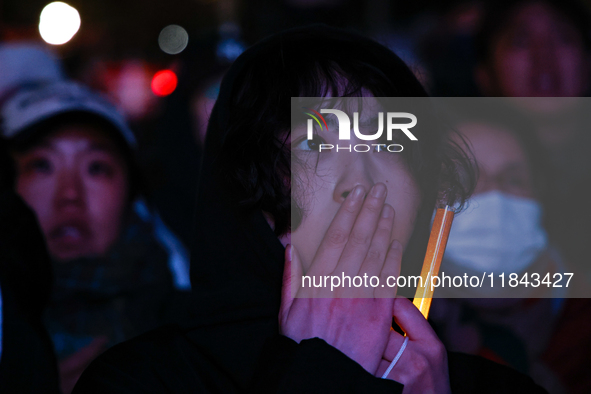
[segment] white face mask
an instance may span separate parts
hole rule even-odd
[[[466,210],[456,216],[451,229],[444,259],[457,266],[480,272],[500,274],[520,273],[526,270],[547,247],[548,239],[541,222],[542,214],[542,206],[533,199],[516,197],[496,191],[475,195],[470,201],[469,206]]]

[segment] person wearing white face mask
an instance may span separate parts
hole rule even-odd
[[[452,228],[445,258],[451,263],[464,268],[480,272],[493,273],[497,276],[503,273],[522,273],[539,259],[540,255],[548,248],[548,237],[542,225],[543,208],[537,200],[531,198],[519,197],[501,190],[495,189],[478,194],[471,199],[470,206],[465,213],[458,215]]]
[[[504,274],[507,281],[511,273],[516,273],[520,279],[525,272],[554,273],[571,272],[551,242],[544,226],[544,207],[552,203],[549,171],[544,168],[543,153],[523,122],[512,123],[515,119],[505,115],[493,117],[485,116],[460,123],[457,127],[471,147],[479,169],[479,176],[475,192],[469,203],[469,207],[454,220],[441,270],[448,275],[495,275]],[[460,295],[456,289],[438,289],[439,295],[473,297],[465,298],[434,299],[431,316],[439,336],[447,347],[459,351],[481,355],[509,365],[531,376],[551,393],[589,392],[591,378],[581,378],[580,372],[590,361],[588,349],[591,344],[591,337],[585,327],[591,327],[591,301],[579,299],[565,299],[570,289],[564,288],[522,287],[521,298],[481,298],[486,297],[500,297],[503,290],[498,282],[492,289],[470,289]],[[566,356],[572,363],[564,364]],[[535,299],[526,297],[548,297]]]

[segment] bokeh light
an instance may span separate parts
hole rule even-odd
[[[168,54],[177,54],[183,51],[187,47],[188,41],[188,34],[186,30],[182,27],[177,25],[169,25],[164,28],[160,33],[158,39],[159,46],[162,51]]]
[[[81,21],[80,16],[77,10],[66,3],[60,2],[52,2],[44,7],[40,15],[39,30],[41,36],[45,42],[54,45],[60,45],[66,43],[76,34],[80,27]]]
[[[152,80],[151,86],[153,93],[159,96],[165,96],[169,95],[176,89],[178,81],[176,74],[170,70],[162,70],[155,74]]]

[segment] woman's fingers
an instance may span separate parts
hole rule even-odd
[[[390,205],[386,204],[383,207],[371,244],[358,273],[362,275],[365,273],[369,276],[379,276],[382,270],[389,247],[394,220],[394,210]]]
[[[394,317],[397,323],[407,334],[409,341],[397,363],[388,375],[387,379],[392,379],[404,384],[404,392],[415,393],[422,393],[426,392],[446,394],[450,393],[449,379],[446,350],[427,321],[416,307],[407,299],[403,297],[397,297],[394,302],[393,309]],[[405,338],[401,335],[392,330],[381,361],[377,369],[378,373],[384,373],[385,362],[389,364],[399,353]]]
[[[350,234],[356,219],[362,207],[366,191],[363,186],[356,186],[341,205],[336,215],[332,221],[317,251],[311,266],[307,273],[309,275],[323,275],[332,273],[335,269],[346,245],[349,239]]]
[[[390,362],[388,360],[382,359],[379,364],[375,374],[376,377],[382,377],[385,372],[389,366],[390,364]]]
[[[397,332],[392,329],[389,336],[387,345],[385,349],[383,357],[386,361],[391,362],[395,358],[399,351],[405,339],[405,337],[401,335]]]
[[[364,261],[373,242],[376,229],[382,215],[385,200],[387,193],[386,186],[382,183],[376,183],[370,190],[365,200],[351,231],[347,242],[335,271],[337,274],[354,275],[358,274],[361,266]],[[385,257],[383,253],[381,256],[382,262]]]
[[[400,327],[409,337],[411,341],[439,340],[430,325],[418,309],[406,297],[397,297],[394,302],[393,307],[393,315],[396,322]]]
[[[390,245],[390,247],[387,253],[385,261],[379,274],[380,282],[380,286],[376,288],[374,293],[376,298],[392,298],[396,297],[397,290],[396,281],[400,274],[401,267],[401,263],[403,252],[401,243],[397,240],[394,240]]]
[[[439,341],[408,341],[406,348],[402,350],[405,338],[392,330],[384,355],[377,368],[375,376],[380,377],[386,372],[392,361],[403,350],[398,360],[386,378],[394,380],[404,384],[404,393],[431,393],[450,394],[450,389],[446,350]]]
[[[331,289],[320,289],[314,293],[318,296],[325,293],[326,297],[342,296],[351,297],[371,297],[375,296],[374,280],[371,285],[367,285],[367,278],[379,277],[382,271],[387,272],[397,272],[398,263],[391,263],[395,258],[390,258],[390,266],[395,267],[384,270],[384,265],[388,255],[394,220],[395,213],[393,208],[385,203],[387,192],[386,186],[382,183],[377,183],[370,190],[364,200],[365,190],[362,186],[357,186],[349,195],[340,208],[330,225],[317,251],[312,264],[306,274],[311,277],[324,277],[328,275],[340,277],[354,277],[359,274],[364,277],[364,287],[347,290],[338,285],[336,292]],[[391,297],[395,295],[396,289],[383,287],[382,297]],[[377,286],[382,288],[383,282]]]

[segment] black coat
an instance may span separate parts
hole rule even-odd
[[[42,322],[42,314],[50,294],[51,280],[51,265],[42,234],[34,214],[12,190],[0,188],[0,286],[2,306],[2,352],[0,362],[0,393],[58,393],[58,371],[53,346]]]

